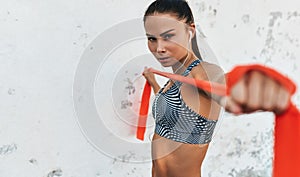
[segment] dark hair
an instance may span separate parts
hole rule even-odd
[[[173,13],[177,15],[178,20],[185,20],[185,23],[189,25],[193,23],[194,23],[194,18],[191,10],[188,4],[185,0],[156,0],[150,4],[144,15],[144,19],[143,17],[144,23],[146,19],[146,16],[152,15],[156,13]],[[192,40],[192,47],[193,51],[197,57],[201,60],[202,60],[202,58],[198,48],[196,37],[196,35],[195,35]]]

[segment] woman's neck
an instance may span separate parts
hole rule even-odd
[[[197,58],[194,53],[190,53],[190,51],[188,54],[181,59],[174,65],[172,67],[173,73],[178,74],[182,74],[191,63],[196,59],[197,59]]]

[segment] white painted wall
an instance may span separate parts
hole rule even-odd
[[[23,1],[12,0],[8,1],[0,0],[0,154],[0,176],[7,177],[59,176],[68,177],[127,176],[150,177],[151,163],[147,161],[143,163],[130,163],[131,159],[135,159],[134,154],[125,154],[121,157],[125,163],[115,157],[109,157],[94,146],[83,133],[74,109],[72,93],[74,79],[77,67],[83,54],[92,42],[107,29],[124,21],[141,17],[150,1],[131,0],[86,0],[60,1],[56,0],[46,1],[31,0]],[[190,4],[194,12],[196,21],[206,35],[207,39],[218,58],[218,61],[225,70],[230,70],[234,65],[253,62],[267,64],[285,73],[299,85],[300,52],[299,48],[300,28],[300,2],[295,0],[264,0],[241,1],[235,0],[222,1],[218,0],[206,0],[202,1],[190,0]],[[248,177],[271,176],[273,116],[269,113],[258,113],[249,115],[235,117],[225,114],[218,127],[203,167],[203,177],[247,176]],[[300,102],[299,90],[293,99],[299,108]],[[102,143],[110,143],[108,138]],[[149,149],[145,149],[145,154],[149,154]],[[123,140],[130,137],[126,135]]]

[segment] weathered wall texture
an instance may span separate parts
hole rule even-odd
[[[46,1],[30,0],[24,1],[12,0],[8,1],[0,0],[0,141],[0,177],[95,177],[106,176],[119,177],[123,176],[150,177],[151,163],[147,158],[151,148],[144,148],[146,156],[144,162],[132,163],[132,159],[140,158],[135,151],[119,155],[115,157],[100,150],[84,135],[74,107],[73,84],[77,66],[85,50],[94,49],[89,44],[103,32],[111,27],[127,20],[141,18],[146,7],[152,1],[128,0],[78,0],[68,1],[50,0]],[[205,34],[210,45],[218,59],[218,63],[226,70],[230,70],[234,65],[245,63],[261,63],[273,67],[286,74],[300,86],[300,61],[300,30],[300,2],[296,0],[256,0],[248,1],[230,0],[226,1],[216,0],[189,0],[194,13],[197,25]],[[270,177],[272,168],[273,124],[273,114],[263,112],[236,117],[226,113],[220,121],[203,166],[203,177]],[[134,132],[127,132],[123,129],[113,128],[113,121],[108,123],[118,136],[125,134],[122,139],[134,142]],[[112,75],[107,78],[98,77],[95,86],[100,88],[104,85],[97,85],[103,78],[108,85],[117,77],[128,77],[115,71]],[[126,90],[130,96],[134,91],[133,80],[124,80],[127,84]],[[114,63],[105,63],[103,72],[115,68]],[[292,100],[300,107],[300,97],[299,90]],[[96,105],[107,108],[109,104],[104,104],[96,100]],[[122,104],[123,108],[132,104],[123,100]],[[136,49],[142,56],[145,46],[140,49]],[[101,93],[94,93],[96,98],[101,97]],[[102,142],[110,145],[109,138]],[[78,102],[86,101],[83,96]],[[118,54],[124,56],[121,49]],[[109,94],[104,97],[111,98]],[[117,148],[122,149],[122,144]]]

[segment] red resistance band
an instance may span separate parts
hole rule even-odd
[[[276,115],[274,133],[274,148],[273,171],[273,177],[300,177],[300,112],[292,102],[290,101],[288,109],[282,114]],[[174,74],[158,71],[151,68],[150,71],[154,73],[174,80],[193,85],[206,91],[222,96],[229,95],[231,89],[239,80],[246,73],[253,70],[262,72],[285,86],[288,91],[292,94],[294,94],[296,90],[296,86],[292,81],[275,70],[258,64],[251,65],[237,66],[230,72],[226,76],[227,87],[221,84],[190,78]],[[141,140],[144,140],[144,135],[146,128],[146,124],[149,106],[150,95],[151,93],[151,85],[146,81],[142,97],[136,137]]]

